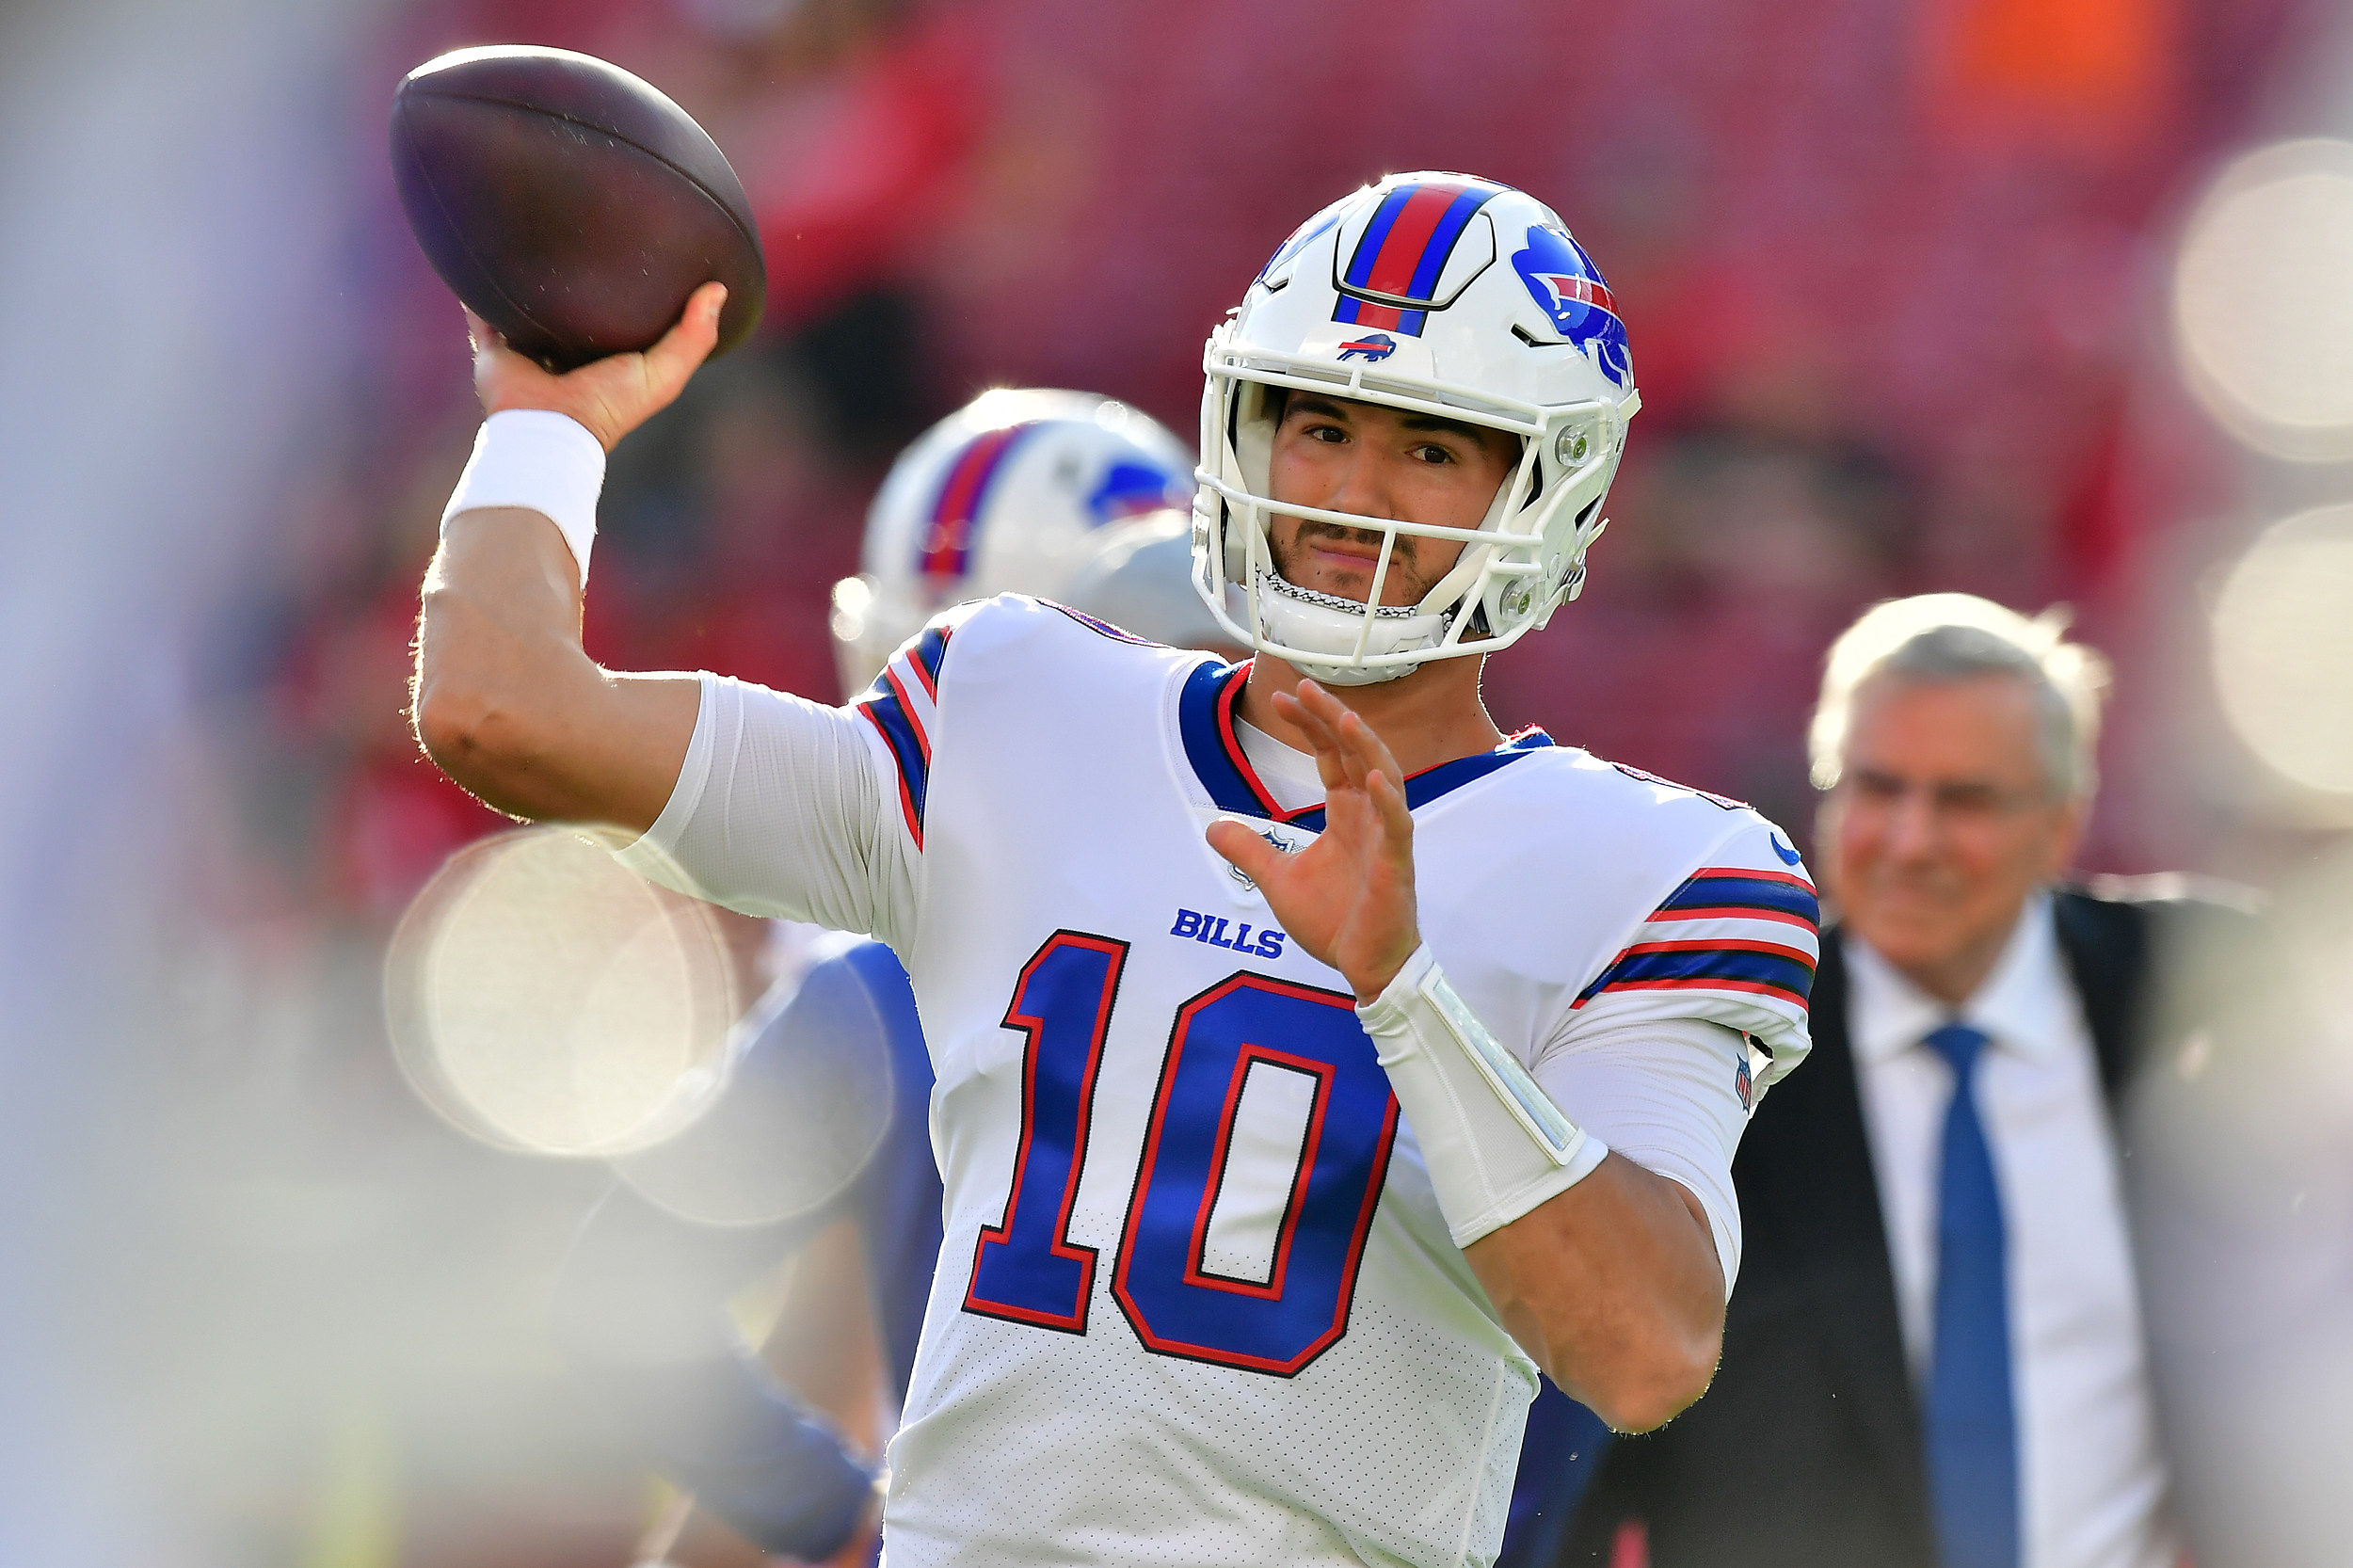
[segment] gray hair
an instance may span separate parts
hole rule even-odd
[[[2109,684],[2109,664],[2096,649],[2064,640],[2070,612],[2058,605],[2032,618],[1974,595],[1945,593],[1884,601],[1871,608],[1831,647],[1820,696],[1808,734],[1812,782],[1820,790],[1833,789],[1841,777],[1855,692],[1881,676],[1910,682],[1945,682],[1986,676],[2007,676],[2026,682],[2036,700],[2038,757],[2054,800],[2089,800],[2097,785],[2096,750],[2102,703]]]

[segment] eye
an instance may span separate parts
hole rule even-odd
[[[1425,442],[1412,449],[1412,454],[1417,461],[1434,466],[1447,464],[1458,461],[1455,453],[1448,447],[1435,443]]]

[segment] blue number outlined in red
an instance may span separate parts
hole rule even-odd
[[[1112,1294],[1144,1347],[1157,1353],[1289,1377],[1297,1374],[1344,1336],[1364,1251],[1394,1144],[1400,1109],[1350,996],[1241,970],[1180,1007],[1170,1038],[1112,1281]],[[1305,1072],[1316,1080],[1315,1096],[1267,1282],[1217,1274],[1204,1266],[1208,1222],[1225,1175],[1234,1114],[1254,1063]]]
[[[963,1310],[1071,1334],[1084,1335],[1097,1252],[1067,1240],[1071,1213],[1084,1167],[1096,1081],[1129,944],[1112,938],[1064,930],[1051,936],[1023,968],[1001,1024],[1025,1033],[1021,1134],[1001,1223],[980,1231]]]

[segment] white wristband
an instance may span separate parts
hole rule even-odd
[[[1418,1143],[1439,1204],[1457,1246],[1464,1246],[1522,1216],[1591,1173],[1608,1156],[1607,1146],[1565,1117],[1514,1057],[1484,1028],[1449,984],[1426,946],[1417,949],[1381,995],[1357,1009]]]
[[[605,472],[605,452],[596,437],[570,417],[552,411],[514,409],[492,414],[481,426],[470,459],[441,517],[444,535],[452,518],[464,511],[499,507],[521,508],[547,516],[560,530],[576,562],[584,590],[596,527],[596,509]]]

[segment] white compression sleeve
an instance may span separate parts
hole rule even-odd
[[[596,437],[570,417],[551,411],[516,409],[492,414],[480,428],[471,457],[442,514],[441,528],[445,533],[451,519],[462,512],[488,508],[518,508],[536,512],[552,520],[571,551],[584,589],[596,526],[596,510],[605,473],[605,452]]]
[[[1748,1043],[1737,1030],[1699,1018],[1588,1017],[1581,1014],[1569,1031],[1547,1047],[1533,1072],[1550,1098],[1575,1107],[1587,1131],[1606,1137],[1614,1152],[1691,1192],[1707,1216],[1728,1294],[1737,1275],[1742,1247],[1740,1218],[1730,1168],[1749,1114],[1737,1093],[1739,1068],[1749,1056]]]
[[[1357,1009],[1418,1143],[1440,1206],[1457,1246],[1466,1246],[1577,1183],[1602,1162],[1609,1147],[1563,1115],[1513,1056],[1490,1034],[1455,994],[1426,946],[1417,949],[1381,995]]]
[[[700,677],[700,709],[684,764],[664,810],[644,836],[617,853],[622,862],[650,880],[744,913],[806,920],[841,930],[872,934],[903,951],[914,931],[916,852],[897,819],[895,776],[870,725],[852,712],[707,672]]]

